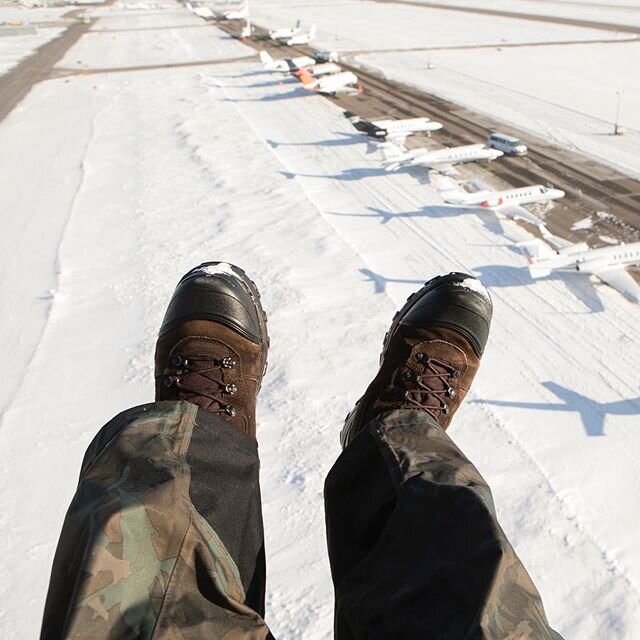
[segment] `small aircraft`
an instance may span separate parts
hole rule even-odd
[[[353,73],[349,71],[344,71],[336,74],[315,78],[303,70],[298,75],[298,76],[305,90],[313,90],[324,95],[334,95],[338,93],[357,94],[363,92],[359,82],[358,77]]]
[[[315,38],[317,31],[316,25],[314,24],[307,33],[298,33],[292,36],[286,40],[286,45],[290,46],[307,44]]]
[[[456,175],[454,165],[459,164],[484,160],[490,161],[503,155],[502,151],[488,148],[482,144],[469,145],[432,150],[421,148],[409,150],[400,148],[395,145],[383,145],[383,152],[384,156],[383,165],[387,170],[392,171],[403,167],[422,166],[446,175]]]
[[[411,135],[418,132],[425,132],[428,134],[433,131],[444,128],[442,124],[431,120],[427,118],[414,118],[394,120],[390,119],[374,120],[366,120],[356,115],[349,111],[345,111],[344,114],[356,129],[370,136],[380,138],[386,138],[398,144],[403,144],[407,136]]]
[[[533,279],[549,276],[552,271],[574,271],[596,276],[600,280],[616,289],[633,302],[640,303],[640,285],[626,270],[627,266],[640,264],[640,242],[595,248],[591,248],[585,243],[572,243],[549,233],[546,229],[543,229],[543,238],[554,247],[555,251],[547,244],[539,240],[528,242],[522,244],[530,260],[529,272]]]
[[[243,27],[240,33],[240,39],[250,38],[252,36],[253,32],[253,28],[249,18],[247,18]]]
[[[321,63],[306,67],[302,70],[296,71],[295,74],[299,76],[301,73],[305,72],[309,74],[315,78],[330,74],[335,74],[341,72],[342,70],[340,66],[334,63]]]
[[[295,26],[291,28],[283,28],[271,31],[269,31],[269,38],[272,40],[287,40],[291,38],[300,32],[301,21],[298,20]]]
[[[240,20],[249,18],[249,5],[247,1],[240,9],[236,10],[231,10],[223,13],[223,18],[227,20]]]
[[[525,209],[520,205],[547,202],[564,197],[565,191],[540,185],[536,185],[500,191],[492,191],[480,182],[475,182],[476,191],[471,193],[460,190],[444,190],[439,193],[444,201],[450,204],[485,207],[514,219],[520,219],[530,223],[540,228],[544,228],[544,223],[536,216]]]
[[[285,73],[292,73],[306,67],[314,65],[316,61],[312,58],[307,56],[303,56],[292,58],[287,58],[273,59],[269,53],[263,50],[264,51],[260,51],[260,57],[265,69],[272,71],[279,71]]]

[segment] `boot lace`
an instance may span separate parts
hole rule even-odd
[[[458,378],[462,375],[460,371],[445,361],[430,357],[424,353],[416,353],[416,359],[423,370],[417,374],[411,370],[406,370],[403,376],[407,385],[412,386],[404,392],[404,397],[411,407],[425,411],[437,420],[439,414],[446,415],[450,412],[447,402],[447,398],[453,399],[456,395],[456,391],[451,385],[450,380]]]
[[[184,357],[180,355],[173,355],[169,362],[169,371],[163,376],[163,385],[168,388],[174,387],[178,392],[180,397],[185,400],[201,397],[207,398],[211,404],[205,410],[218,414],[225,414],[231,417],[236,416],[236,408],[231,404],[225,402],[222,396],[227,395],[233,396],[237,391],[237,387],[234,383],[224,382],[224,372],[235,368],[236,362],[230,357],[217,358],[210,356],[194,356]]]

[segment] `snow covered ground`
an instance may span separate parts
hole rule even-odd
[[[317,23],[319,32],[314,47],[336,49],[347,61],[377,69],[388,77],[416,86],[426,91],[496,117],[508,124],[589,155],[635,177],[640,177],[640,52],[640,42],[635,35],[564,25],[395,4],[349,0],[336,4],[330,1],[291,5],[256,0],[251,5],[255,23],[271,27],[291,25],[300,17],[306,24]],[[640,23],[640,5],[619,11],[602,2],[600,7],[589,5],[589,15],[583,16],[583,4],[561,6],[562,12],[583,19],[598,19],[607,22],[632,23],[629,13]],[[488,7],[526,12],[530,3],[506,0],[499,3],[482,3]],[[625,136],[613,136],[618,100],[620,94],[620,123],[626,130]],[[557,3],[538,3],[538,13],[546,6],[558,8]]]
[[[13,5],[4,5],[0,2],[0,75],[12,68],[22,59],[28,56],[39,47],[61,34],[65,26],[62,16],[73,9],[66,7],[44,8],[29,8]],[[22,33],[29,28],[33,29],[34,33]]]
[[[443,204],[432,189],[409,173],[384,173],[370,144],[354,132],[334,104],[300,90],[296,82],[262,72],[256,59],[219,64],[253,52],[166,0],[151,8],[134,11],[130,4],[88,10],[101,18],[60,63],[61,69],[83,60],[83,73],[40,83],[0,125],[0,172],[9,187],[1,190],[0,284],[5,312],[0,318],[5,379],[0,398],[0,447],[6,460],[0,472],[0,525],[5,551],[0,559],[0,636],[9,640],[36,637],[54,549],[84,449],[99,426],[120,410],[152,399],[152,357],[156,331],[178,277],[199,260],[224,259],[240,263],[258,282],[268,314],[272,346],[258,414],[269,577],[267,618],[278,638],[321,640],[332,636],[332,591],[325,554],[322,479],[337,455],[340,423],[375,371],[381,340],[395,310],[427,277],[456,268],[474,271],[491,290],[496,307],[491,342],[469,401],[461,409],[451,433],[492,484],[501,521],[541,591],[552,624],[568,638],[630,639],[640,636],[639,461],[634,452],[640,443],[638,378],[640,310],[609,287],[590,284],[578,274],[532,282],[516,243],[529,237],[518,225]]]

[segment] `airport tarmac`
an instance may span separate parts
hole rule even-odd
[[[415,135],[410,138],[409,147],[424,146],[434,148],[444,145],[451,146],[484,142],[491,131],[504,131],[522,139],[530,149],[526,157],[503,157],[489,165],[477,163],[459,170],[461,178],[476,178],[486,182],[494,189],[515,188],[533,184],[552,185],[565,191],[567,195],[545,214],[545,222],[551,232],[574,242],[585,241],[591,246],[606,246],[607,242],[602,239],[632,242],[640,240],[640,182],[586,156],[554,145],[536,136],[415,88],[383,77],[374,71],[351,65],[341,60],[340,66],[357,74],[363,87],[363,93],[357,96],[339,95],[329,98],[343,108],[366,118],[385,118],[428,117],[445,125],[443,130],[432,133],[430,139],[423,135]],[[288,47],[265,38],[266,30],[254,26],[257,35],[243,43],[269,52],[274,58],[313,55],[314,49],[309,46]],[[243,25],[243,21],[216,21],[215,26],[237,37]],[[593,223],[587,229],[579,223],[590,217]]]

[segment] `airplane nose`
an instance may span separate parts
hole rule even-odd
[[[559,189],[555,189],[554,192],[554,196],[557,198],[561,198],[565,196],[565,192],[564,191]]]

